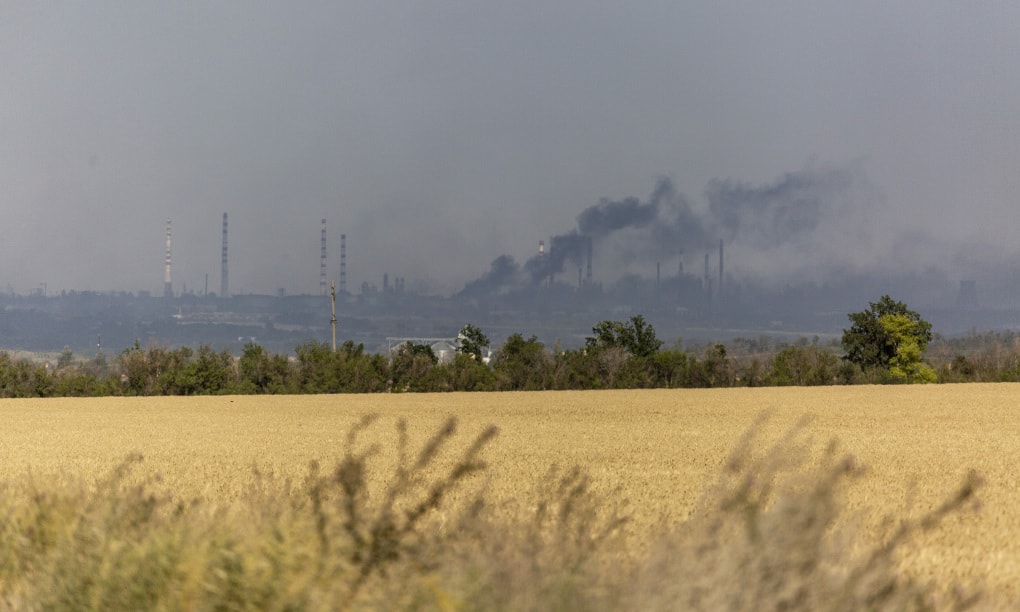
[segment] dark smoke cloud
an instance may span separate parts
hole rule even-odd
[[[848,191],[854,182],[854,173],[844,169],[810,170],[787,174],[772,184],[756,186],[730,180],[715,180],[710,183],[705,194],[708,201],[708,212],[720,238],[727,240],[738,239],[748,246],[767,249],[799,239],[812,233],[833,208],[833,196]]]
[[[526,262],[525,269],[533,283],[540,283],[559,273],[563,272],[565,264],[569,262],[576,265],[581,265],[585,260],[589,237],[582,234],[575,230],[568,233],[554,236],[550,240],[548,252],[544,255],[536,255]]]
[[[664,204],[672,208],[676,193],[668,179],[661,179],[647,203],[632,197],[617,201],[604,199],[582,211],[577,217],[577,228],[566,233],[554,236],[550,239],[549,252],[543,256],[535,255],[524,266],[533,283],[540,283],[563,272],[566,264],[582,265],[586,262],[590,243],[603,239],[621,230],[645,228],[659,224],[660,209]]]
[[[622,201],[615,202],[604,199],[597,204],[583,211],[577,218],[579,234],[597,237],[601,237],[625,227],[639,227],[652,223],[658,215],[658,201],[654,199],[645,205],[636,198],[628,198]]]
[[[757,185],[727,179],[711,180],[705,192],[706,207],[698,211],[668,178],[660,178],[646,201],[631,197],[616,201],[604,199],[582,211],[577,217],[577,227],[551,238],[545,255],[535,255],[524,264],[522,276],[514,267],[512,275],[505,264],[509,256],[503,255],[495,260],[489,273],[468,285],[465,290],[489,292],[506,287],[524,277],[537,285],[563,273],[567,264],[583,266],[587,260],[590,241],[596,252],[608,252],[613,261],[648,263],[674,258],[682,252],[693,258],[700,252],[713,252],[721,238],[745,256],[766,259],[769,254],[785,255],[792,249],[823,249],[847,230],[842,221],[855,200],[857,185],[866,182],[858,165],[839,168],[811,167],[784,175],[772,183]]]
[[[500,255],[490,265],[490,270],[480,278],[468,283],[458,295],[469,298],[495,294],[507,288],[517,286],[521,283],[520,272],[520,267],[512,256],[506,255]]]

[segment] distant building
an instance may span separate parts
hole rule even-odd
[[[456,347],[451,342],[445,341],[439,341],[432,344],[430,348],[440,364],[447,364],[453,362],[456,354]]]

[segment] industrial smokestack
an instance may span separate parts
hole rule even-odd
[[[587,240],[587,266],[586,275],[587,283],[590,284],[592,283],[592,271],[593,249],[593,239],[590,235]]]
[[[166,226],[165,259],[164,293],[164,297],[173,297],[172,282],[171,253],[171,221],[168,219]]]
[[[545,262],[545,241],[540,239],[538,247],[538,257],[540,262]],[[551,287],[552,284],[553,272],[550,268],[547,272],[548,272],[548,276],[546,280]]]
[[[557,259],[560,255],[557,251],[557,247],[556,243],[551,241],[550,244],[550,248],[549,257],[551,261],[562,261],[562,259]],[[548,286],[552,287],[554,283],[554,275],[558,270],[551,265],[548,268]],[[558,269],[562,271],[562,268]]]
[[[326,220],[324,217],[321,221],[320,261],[320,295],[324,296],[327,295],[327,285],[326,280],[327,276],[326,272],[327,268],[327,246]]]
[[[684,250],[680,248],[679,253],[679,262],[678,277],[683,277],[684,273],[684,258],[683,260]]]
[[[655,290],[656,298],[658,298],[660,292],[661,278],[661,264],[657,260],[656,265],[656,279]]]
[[[720,300],[722,299],[723,287],[724,270],[723,265],[723,241],[721,238],[719,242],[719,246],[718,287],[718,296]]]
[[[347,290],[346,258],[346,234],[341,234],[340,261],[340,290],[341,294],[346,294]]]
[[[221,282],[220,297],[228,297],[229,293],[228,272],[228,216],[226,212],[223,213],[222,232],[221,274]]]
[[[710,293],[711,289],[711,282],[709,270],[709,262],[710,254],[706,252],[704,259],[704,278],[703,282],[706,292]]]

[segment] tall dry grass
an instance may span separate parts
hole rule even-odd
[[[759,420],[738,443],[686,522],[663,521],[645,546],[635,548],[626,528],[633,509],[619,493],[594,488],[585,467],[549,469],[545,474],[519,475],[531,490],[515,502],[491,499],[484,456],[497,432],[491,427],[462,442],[454,420],[448,420],[423,442],[411,440],[404,421],[398,421],[396,461],[379,473],[380,448],[363,440],[376,421],[366,416],[347,431],[339,460],[327,469],[314,462],[299,482],[255,467],[244,493],[234,501],[175,495],[158,476],[146,476],[144,459],[133,454],[95,483],[69,477],[12,479],[0,486],[0,601],[8,609],[139,610],[287,610],[312,609],[567,610],[955,609],[983,604],[979,593],[960,590],[956,585],[924,582],[899,573],[897,556],[904,542],[973,504],[980,480],[973,474],[939,506],[919,516],[893,517],[892,529],[882,538],[861,537],[858,512],[846,504],[846,491],[869,474],[834,444],[820,448],[797,426],[772,443],[760,439],[765,423]]]

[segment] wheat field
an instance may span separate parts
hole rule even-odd
[[[32,477],[97,478],[134,451],[145,455],[140,472],[159,475],[159,482],[176,496],[229,504],[243,494],[257,465],[259,472],[300,479],[313,459],[327,466],[341,457],[348,429],[363,415],[376,412],[381,417],[357,442],[363,447],[379,444],[381,472],[394,458],[397,419],[406,418],[412,448],[419,447],[450,415],[458,419],[457,449],[465,447],[486,425],[495,424],[501,432],[482,454],[490,466],[478,483],[494,498],[527,506],[526,491],[552,465],[585,467],[596,489],[627,500],[626,509],[633,519],[627,529],[637,548],[659,530],[682,522],[740,437],[764,411],[769,415],[761,435],[762,443],[776,439],[807,415],[804,432],[821,447],[833,438],[868,469],[847,493],[848,504],[876,539],[892,527],[882,517],[920,516],[938,505],[974,468],[985,478],[978,511],[955,513],[938,527],[915,538],[903,550],[901,566],[909,575],[942,583],[982,581],[990,591],[1016,597],[1020,576],[1020,471],[1012,464],[1020,449],[1019,386],[1010,384],[571,392],[168,398],[0,400],[0,481]]]

